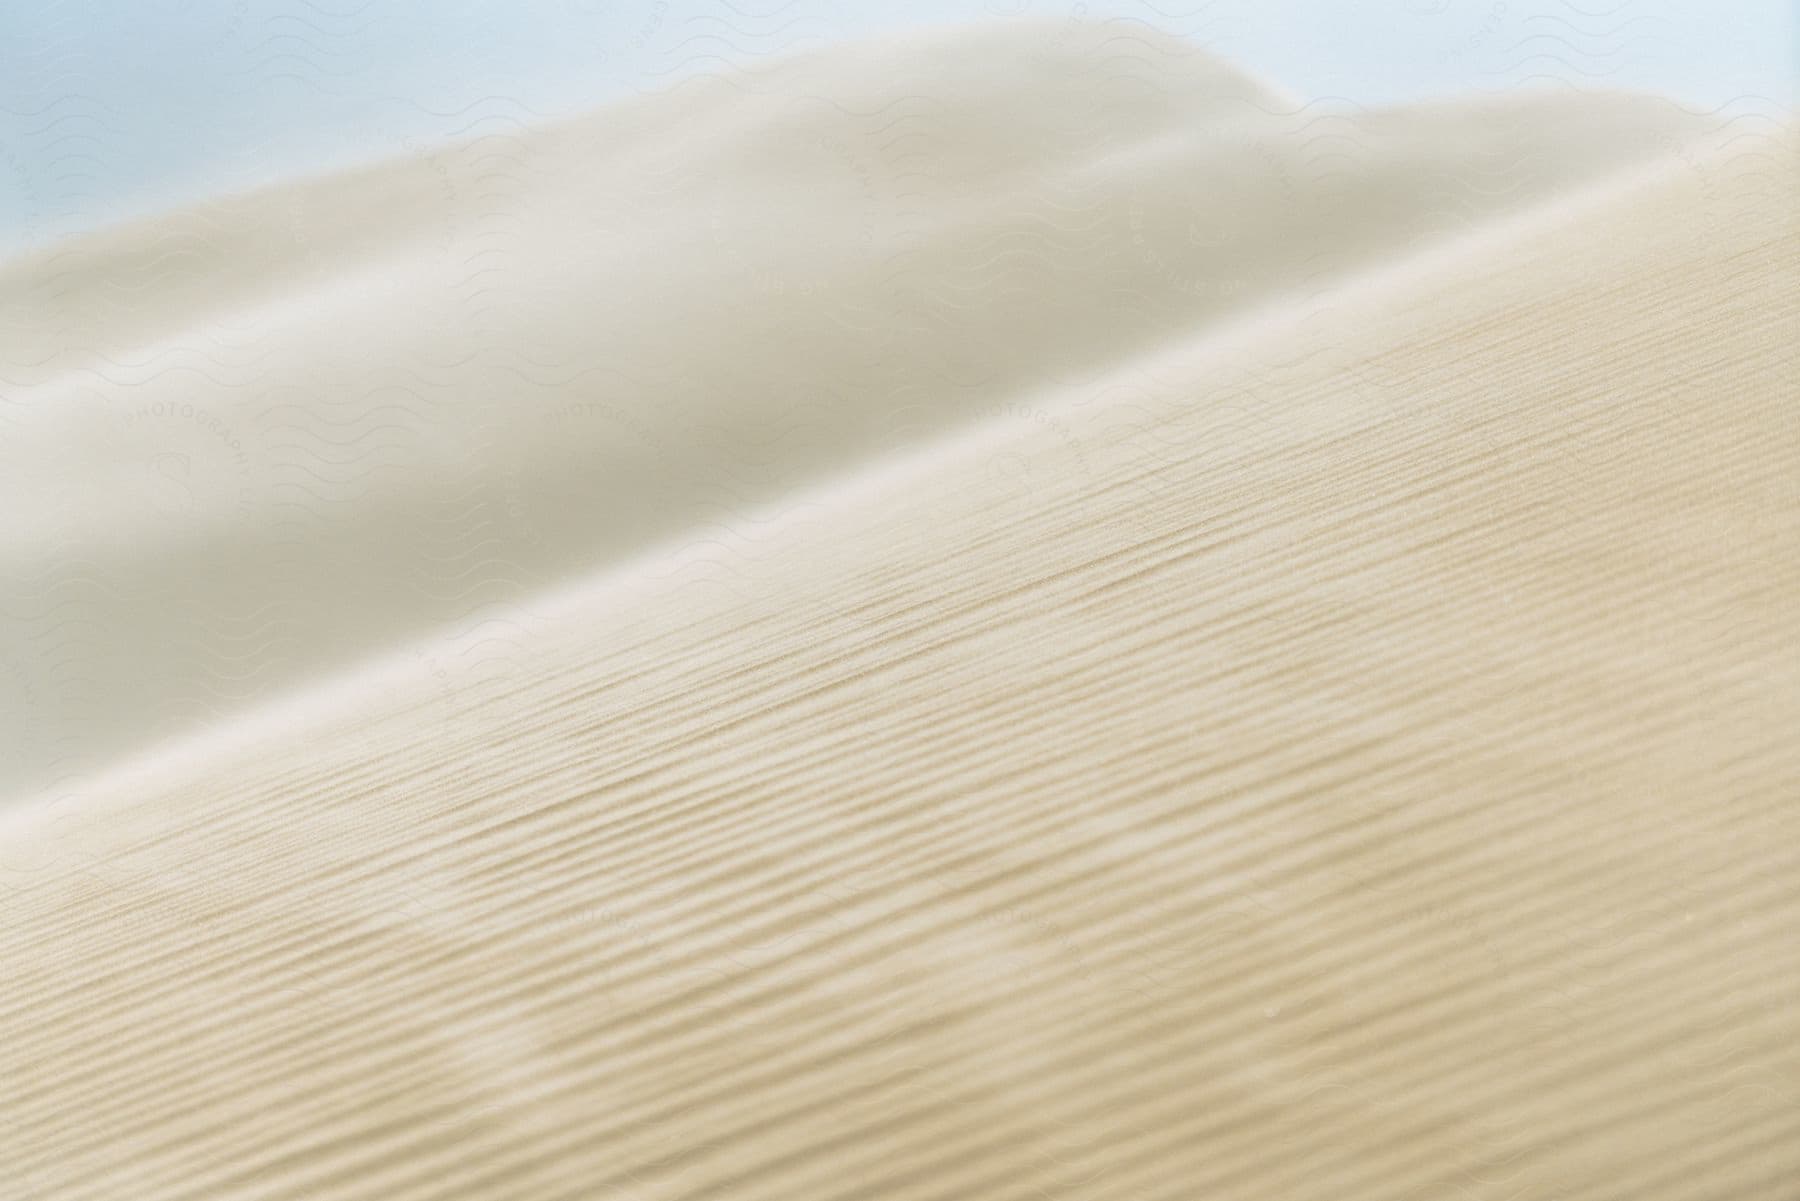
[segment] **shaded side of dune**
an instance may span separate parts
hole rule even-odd
[[[1326,298],[1347,280],[1658,158],[1679,162],[1703,124],[1658,100],[1580,95],[1522,96],[1367,112],[1302,107],[1181,42],[1099,28],[1025,25],[844,48],[674,89],[569,124],[489,135],[429,156],[295,184],[80,240],[0,273],[6,438],[0,453],[2,708],[19,737],[0,796],[57,787],[128,752],[214,723],[440,627],[477,631],[502,646],[532,625],[531,596],[662,543],[717,548],[681,569],[726,589],[762,550],[764,527],[815,485],[991,420],[1037,414],[1047,397],[1276,303]]]

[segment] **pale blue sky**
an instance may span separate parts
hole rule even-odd
[[[688,72],[911,24],[1019,17],[1138,20],[1182,34],[1309,98],[1337,96],[1375,104],[1464,90],[1560,82],[1659,91],[1700,109],[1724,105],[1770,112],[1795,104],[1797,28],[1793,0],[1086,0],[353,0],[19,0],[0,8],[0,254],[210,192],[246,187],[291,173],[377,157],[457,134],[474,121],[520,120],[578,110],[620,93],[654,89]]]

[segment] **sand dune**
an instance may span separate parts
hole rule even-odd
[[[1301,105],[1181,42],[1079,25],[995,29],[849,47],[687,86],[552,128],[493,132],[430,156],[318,179],[103,233],[10,266],[0,277],[9,308],[0,348],[8,383],[0,494],[10,518],[0,543],[7,720],[25,733],[0,774],[0,798],[67,790],[78,776],[448,624],[511,640],[530,619],[517,602],[667,541],[717,547],[709,577],[726,583],[761,544],[762,521],[815,485],[968,426],[1041,407],[1045,392],[1097,377],[1275,301],[1319,296],[1358,273],[1689,146],[1711,126],[1657,99],[1546,93],[1364,112]]]
[[[446,1199],[1407,1198],[1784,1199],[1800,1174],[1800,746],[1800,524],[1794,140],[1782,129],[1710,126],[1658,101],[1557,93],[1358,113],[1309,108],[1178,44],[1050,27],[954,34],[834,51],[640,100],[583,122],[498,137],[113,231],[7,269],[5,464],[9,691],[27,734],[0,826],[0,1163],[25,1197]]]

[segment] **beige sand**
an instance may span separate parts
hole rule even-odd
[[[1681,147],[1706,124],[1657,99],[1521,95],[1346,115],[1289,101],[1190,47],[1094,27],[1050,25],[844,48],[740,77],[708,79],[557,129],[497,132],[433,157],[321,179],[85,239],[0,273],[0,356],[9,378],[0,453],[0,656],[19,748],[0,762],[0,804],[37,791],[65,795],[83,775],[448,625],[507,642],[530,624],[515,604],[664,542],[715,547],[709,577],[730,585],[741,559],[762,554],[762,519],[806,502],[803,489],[978,423],[1043,407],[1051,390],[1098,379],[1167,344],[1191,342],[1259,305],[1309,297],[1350,276]]]
[[[586,124],[325,181],[114,234],[12,269],[5,287],[57,298],[5,335],[31,404],[8,409],[6,564],[38,568],[36,602],[88,691],[36,693],[56,760],[29,747],[16,779],[39,788],[71,764],[103,773],[0,814],[0,1161],[18,1196],[52,1198],[1531,1198],[1787,1198],[1800,1174],[1800,663],[1794,143],[1764,128],[1701,136],[1666,106],[1568,95],[1320,119],[1205,61],[1061,31],[838,53],[736,84],[713,82]],[[202,420],[165,513],[133,472],[160,403],[204,405],[251,458],[206,458]],[[269,245],[270,214],[292,208],[292,245]]]

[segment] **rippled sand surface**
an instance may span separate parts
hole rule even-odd
[[[919,1199],[936,1198],[1789,1198],[1800,1169],[1800,460],[1795,141],[1772,121],[1709,121],[1652,98],[1529,92],[1379,110],[1301,102],[1179,42],[1078,25],[967,30],[829,50],[412,159],[296,183],[105,232],[1,267],[0,535],[0,1175],[19,1198]]]

